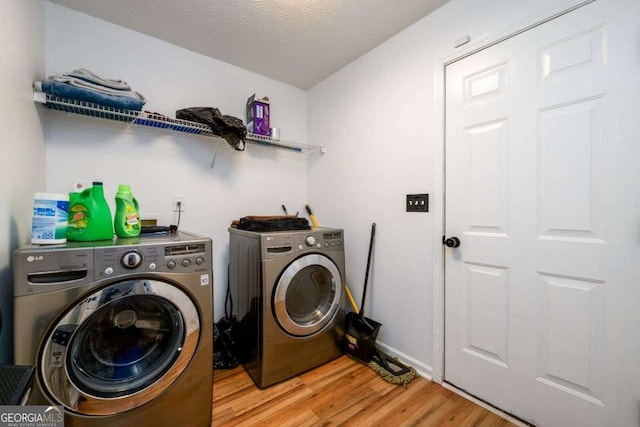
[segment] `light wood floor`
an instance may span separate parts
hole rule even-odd
[[[368,367],[343,356],[318,368],[263,390],[256,387],[244,369],[240,367],[230,370],[215,370],[213,393],[213,426],[233,425],[313,426],[347,425],[354,426],[513,426],[509,422],[433,382],[420,377],[410,383],[407,388],[387,383]]]

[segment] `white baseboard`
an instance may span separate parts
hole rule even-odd
[[[401,362],[414,368],[420,376],[425,378],[431,381],[433,372],[432,367],[421,362],[401,352],[396,349],[385,344],[381,342],[377,341],[376,344],[381,347],[383,351],[391,356],[396,357]]]

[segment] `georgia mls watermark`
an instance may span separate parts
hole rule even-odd
[[[0,427],[64,427],[64,414],[62,406],[0,406]]]

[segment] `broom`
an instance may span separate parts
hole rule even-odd
[[[360,362],[365,363],[384,380],[393,384],[402,384],[405,388],[417,375],[416,370],[412,367],[405,365],[398,360],[381,351],[375,344],[376,337],[381,324],[373,320],[364,317],[364,306],[370,265],[376,224],[372,223],[371,236],[361,307],[359,311],[353,303],[355,314],[349,313],[346,318],[347,328],[346,337],[347,343],[346,352]],[[352,298],[349,291],[348,295]]]

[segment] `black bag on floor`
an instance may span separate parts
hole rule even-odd
[[[234,319],[221,318],[214,326],[214,369],[233,369],[239,365],[239,361],[235,353],[235,348],[237,348],[237,339],[236,335],[237,324]]]
[[[229,287],[227,287],[227,291],[225,303],[225,317],[214,324],[214,369],[232,369],[238,366],[240,363],[238,356],[239,348],[239,325],[235,317],[232,313],[233,309],[233,305]],[[230,306],[229,312],[226,307]]]

